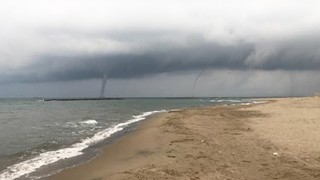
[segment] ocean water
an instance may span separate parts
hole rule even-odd
[[[99,148],[98,144],[111,138],[125,129],[144,119],[151,114],[157,113],[172,109],[220,104],[237,104],[239,103],[246,104],[254,102],[250,99],[234,98],[206,98],[204,99],[136,99],[88,101],[44,101],[36,99],[0,99],[0,179],[37,179],[57,170],[71,164],[64,163],[65,166],[59,166],[59,163],[74,158],[84,156],[88,153],[98,152]],[[43,169],[55,163],[55,168]],[[38,171],[42,171],[42,173],[35,173]]]

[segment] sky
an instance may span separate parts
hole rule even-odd
[[[263,0],[226,0],[222,1],[210,0],[79,0],[0,0],[0,97],[99,97],[103,75],[108,76],[104,93],[106,97],[200,96],[286,96],[311,95],[320,90],[320,2],[316,0],[281,0],[277,1]]]

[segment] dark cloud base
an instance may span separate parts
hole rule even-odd
[[[233,45],[221,45],[217,43],[208,43],[202,41],[198,42],[193,42],[187,47],[175,47],[162,48],[162,50],[155,49],[144,53],[121,54],[105,55],[106,54],[90,55],[60,56],[42,56],[37,58],[38,60],[27,66],[28,72],[22,71],[17,73],[9,78],[11,82],[35,82],[58,81],[63,81],[87,79],[101,78],[105,72],[109,78],[120,79],[134,78],[138,77],[149,76],[160,73],[213,69],[246,70],[250,69],[271,70],[316,70],[320,69],[320,59],[307,52],[294,54],[296,48],[299,50],[299,46],[285,49],[281,49],[276,53],[270,55],[267,60],[263,60],[256,59],[256,63],[251,63],[247,61],[250,56],[254,56],[259,59],[259,53],[253,44],[239,42]]]

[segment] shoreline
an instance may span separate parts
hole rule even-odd
[[[320,177],[320,161],[314,156],[318,151],[311,146],[319,141],[316,137],[305,147],[300,145],[300,149],[308,149],[303,153],[314,152],[307,159],[292,149],[292,145],[297,144],[290,136],[283,138],[281,142],[277,142],[278,134],[273,132],[274,126],[279,126],[275,123],[281,116],[281,112],[291,108],[286,106],[298,103],[298,107],[302,106],[310,101],[314,100],[313,105],[320,104],[320,98],[286,98],[284,99],[270,99],[274,102],[244,106],[221,106],[190,108],[156,114],[140,123],[137,129],[116,140],[104,148],[100,156],[82,165],[64,170],[59,173],[44,179],[100,179],[221,179],[316,179]],[[312,119],[317,118],[320,107],[313,109],[307,106]],[[292,127],[297,129],[301,128],[301,124]],[[284,122],[289,111],[284,113]],[[285,129],[287,134],[290,134],[290,129]],[[290,140],[291,144],[283,143]],[[296,121],[290,121],[293,125]],[[310,117],[305,115],[306,120]],[[281,108],[278,111],[275,107]],[[274,136],[270,137],[271,132]],[[308,137],[309,133],[304,135]]]
[[[139,126],[142,121],[139,121],[134,123],[127,125],[129,126],[124,127],[124,129],[113,134],[109,137],[93,145],[91,145],[87,148],[83,150],[83,154],[81,155],[70,158],[60,160],[54,163],[41,167],[35,171],[29,174],[27,174],[26,177],[33,177],[36,179],[45,179],[49,177],[59,173],[67,169],[72,168],[83,165],[99,157],[102,152],[103,149],[108,146],[111,145],[119,139],[135,131]],[[150,117],[155,116],[157,113],[150,115]],[[25,176],[21,176],[23,177],[17,178],[22,180]]]
[[[48,151],[39,154],[33,157],[14,164],[10,166],[3,170],[2,174],[0,174],[0,178],[9,179],[42,179],[60,172],[66,169],[78,166],[86,163],[97,157],[100,153],[101,149],[119,138],[123,136],[127,133],[134,130],[139,124],[143,120],[144,120],[148,117],[158,113],[163,112],[163,109],[158,111],[147,111],[135,116],[128,120],[110,127],[98,132],[94,136],[88,137],[82,140],[72,144],[70,146],[61,148],[56,150]]]
[[[96,165],[95,163],[99,164],[104,162],[105,161],[109,161],[108,159],[109,157],[112,162],[115,157],[115,159],[120,158],[120,159],[124,158],[120,156],[125,154],[126,158],[131,158],[129,157],[134,155],[128,151],[132,151],[127,149],[122,149],[122,147],[127,146],[132,146],[139,148],[141,147],[134,146],[135,142],[130,140],[138,138],[143,135],[148,134],[147,129],[152,128],[154,121],[157,121],[159,116],[160,116],[164,113],[168,113],[167,112],[163,112],[161,113],[154,114],[148,117],[143,121],[138,122],[138,123],[134,129],[126,133],[124,133],[118,137],[112,140],[112,141],[102,148],[102,152],[95,158],[79,166],[69,168],[65,169],[58,173],[48,177],[42,179],[66,179],[73,178],[78,179],[79,177],[77,171],[79,170],[76,170],[75,174],[73,174],[66,171],[73,171],[73,169],[81,168],[81,170],[83,166],[85,169],[88,167],[84,167],[89,165],[89,171],[94,171]],[[155,142],[154,139],[150,140],[145,138],[141,138],[146,142],[151,142],[151,141]],[[115,165],[113,164],[115,163],[109,163],[110,167]],[[112,154],[112,156],[110,156],[106,157],[106,154]],[[140,151],[142,152],[137,152],[143,154],[148,152],[146,152]],[[93,166],[92,166],[88,164],[94,163]],[[120,150],[117,148],[121,148],[121,152],[117,150]],[[94,176],[94,173],[91,173],[91,176]],[[117,146],[116,149],[112,147]],[[151,145],[150,143],[149,146]]]

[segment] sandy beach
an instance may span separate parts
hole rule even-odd
[[[99,157],[83,165],[65,170],[46,179],[55,180],[67,180],[74,179],[81,180],[146,179],[211,179],[223,180],[232,179],[243,180],[286,179],[290,180],[311,179],[320,179],[320,98],[316,97],[292,98],[268,99],[266,103],[250,105],[205,107],[193,108],[167,112],[155,115],[144,121],[136,131],[127,134],[106,147]]]

